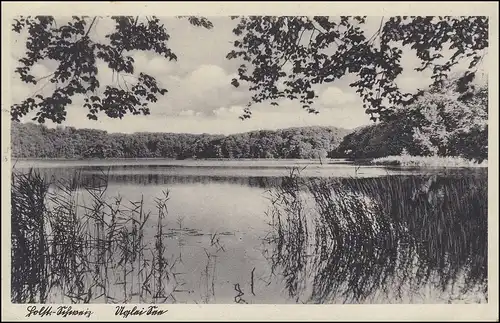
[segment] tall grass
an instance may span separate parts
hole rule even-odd
[[[162,196],[156,199],[156,213],[146,212],[143,200],[124,202],[120,196],[109,198],[106,194],[108,177],[104,173],[83,184],[78,175],[71,179],[50,180],[31,170],[25,173],[13,172],[11,189],[12,195],[12,268],[12,303],[40,303],[65,302],[80,303],[102,302],[109,303],[143,303],[168,302],[177,285],[166,255],[166,247],[164,243],[165,219],[168,213],[167,204],[170,192],[164,191]]]
[[[270,216],[272,228],[276,230],[275,235],[270,238],[275,246],[275,250],[272,254],[272,271],[274,273],[278,264],[286,263],[282,273],[285,279],[289,292],[289,296],[294,297],[298,296],[298,290],[305,287],[299,285],[305,281],[302,278],[305,272],[306,258],[310,241],[309,231],[311,230],[307,217],[306,202],[303,195],[304,185],[300,180],[300,173],[299,169],[293,168],[289,177],[284,178],[281,184],[268,191],[272,208],[268,215]],[[299,301],[299,297],[295,300]]]
[[[479,297],[479,301],[487,301],[487,182],[484,176],[445,177],[433,176],[396,176],[380,178],[350,179],[320,179],[306,180],[293,171],[285,182],[271,191],[272,242],[276,246],[272,260],[275,268],[280,268],[291,296],[304,301],[317,303],[330,302],[352,303],[375,302],[454,302],[459,297]]]
[[[461,157],[453,156],[444,157],[436,156],[417,156],[403,155],[401,156],[388,156],[374,159],[369,163],[376,165],[401,166],[408,167],[457,167],[461,168],[484,167],[488,167],[488,161],[486,160],[479,162]]]
[[[48,183],[38,174],[31,171],[23,176],[13,176],[11,198],[12,202],[11,241],[12,258],[11,265],[12,301],[16,303],[27,302],[36,302],[45,303],[49,287],[47,255],[47,244],[45,232],[47,226],[46,219],[39,214],[46,214],[45,198],[48,192]]]

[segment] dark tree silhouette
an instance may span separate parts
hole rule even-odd
[[[229,135],[191,134],[161,133],[142,133],[126,134],[114,133],[93,129],[79,129],[59,126],[55,129],[51,129],[43,125],[32,123],[12,123],[11,132],[12,158],[159,158],[173,158],[177,159],[196,158],[299,158],[303,159],[324,157],[338,146],[342,139],[349,131],[345,129],[330,127],[306,127],[282,129],[273,131],[269,130],[261,130]]]
[[[227,59],[244,59],[238,70],[238,77],[230,82],[237,87],[242,82],[248,82],[253,95],[241,119],[250,118],[252,103],[270,100],[270,105],[277,105],[277,99],[300,100],[307,112],[318,113],[313,104],[317,95],[312,87],[316,84],[333,82],[347,75],[355,75],[357,79],[350,84],[363,99],[365,109],[374,121],[388,117],[396,106],[413,103],[423,92],[402,93],[394,80],[403,72],[401,57],[405,47],[413,49],[421,63],[417,71],[432,70],[433,86],[438,87],[445,81],[452,67],[462,61],[469,62],[469,69],[460,79],[460,90],[467,93],[469,84],[474,80],[476,70],[488,47],[488,17],[383,17],[376,32],[368,35],[362,27],[366,24],[366,17],[349,17],[253,16],[249,17],[231,17],[240,21],[233,31],[237,38],[234,42],[235,49],[228,53]],[[137,72],[130,51],[153,51],[171,61],[178,58],[167,45],[169,33],[157,17],[72,17],[71,21],[59,26],[51,15],[16,19],[12,29],[17,32],[26,29],[29,35],[26,45],[26,55],[18,61],[22,64],[16,70],[23,82],[35,84],[45,78],[58,87],[50,96],[35,95],[12,107],[11,116],[14,121],[34,110],[38,112],[34,120],[42,123],[47,119],[60,123],[65,120],[67,107],[75,95],[86,95],[85,106],[89,111],[87,118],[97,119],[97,112],[102,111],[110,118],[120,118],[127,114],[149,114],[149,103],[157,101],[157,95],[163,95],[168,91],[159,85],[153,76]],[[135,84],[108,86],[99,94],[98,68],[95,62],[99,59],[104,60],[116,75],[134,73],[138,76]],[[112,19],[116,22],[115,29],[106,36],[108,42],[96,42],[89,37],[89,33],[99,19]],[[34,64],[43,59],[55,60],[58,65],[54,73],[37,80],[30,72]],[[213,24],[204,17],[179,17],[188,19],[191,24],[211,29]],[[443,57],[444,49],[450,49],[450,57]]]
[[[126,16],[98,17],[75,16],[63,25],[58,24],[53,16],[19,17],[12,25],[14,31],[18,33],[26,29],[29,36],[26,43],[26,55],[19,60],[20,67],[16,68],[16,72],[23,82],[36,84],[44,79],[56,84],[57,88],[49,97],[37,94],[11,107],[11,118],[16,121],[33,110],[38,111],[33,119],[41,124],[47,119],[57,123],[64,121],[66,117],[66,107],[72,103],[72,98],[76,95],[86,95],[84,107],[89,109],[87,118],[97,120],[97,112],[102,111],[110,118],[121,118],[128,113],[149,115],[149,103],[157,101],[157,96],[166,94],[168,90],[160,87],[155,78],[144,73],[137,73],[130,51],[152,51],[169,60],[178,60],[167,44],[170,37],[166,28],[157,17],[130,17]],[[97,64],[98,59],[103,60],[117,77],[117,84],[105,87],[100,95],[97,91],[100,87]],[[115,21],[115,28],[106,35],[106,41],[98,42],[89,37],[90,31],[97,26],[98,20],[111,19]],[[46,59],[53,60],[58,64],[53,74],[37,79],[31,74],[32,67],[38,62]],[[209,29],[213,27],[212,23],[203,17],[178,17],[188,19],[191,24]],[[138,75],[135,83],[127,84],[123,78],[123,74],[134,74]],[[118,82],[121,73],[122,85]]]
[[[244,63],[238,68],[238,78],[231,81],[236,88],[242,82],[248,82],[253,95],[241,119],[250,118],[252,103],[270,100],[273,105],[280,99],[300,100],[303,108],[312,113],[319,112],[312,106],[317,96],[313,88],[314,84],[330,83],[350,74],[355,76],[356,80],[350,84],[362,98],[366,112],[375,121],[389,116],[396,106],[412,103],[423,92],[403,93],[394,80],[404,71],[401,62],[404,47],[413,49],[421,63],[417,71],[432,70],[433,87],[439,87],[446,79],[452,67],[463,61],[469,62],[468,70],[461,78],[461,91],[466,92],[488,47],[488,17],[396,17],[381,18],[379,28],[369,34],[363,28],[366,23],[366,17],[354,16],[331,17],[321,16],[310,17],[292,16],[251,16],[247,17],[231,17],[240,21],[233,31],[237,38],[234,42],[235,49],[226,55],[228,59],[243,59]],[[444,57],[445,49],[450,49],[450,56]]]
[[[488,158],[488,84],[475,86],[471,96],[463,96],[457,91],[458,81],[453,79],[444,84],[440,90],[428,90],[417,100],[413,104],[400,108],[391,115],[391,120],[359,128],[345,136],[335,151],[331,153],[332,156],[358,158],[373,158],[400,155],[405,151],[411,155],[430,156],[457,156],[482,162]]]

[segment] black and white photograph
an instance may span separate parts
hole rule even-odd
[[[166,10],[136,10],[126,14],[47,11],[43,16],[26,11],[4,22],[9,43],[2,45],[2,58],[11,61],[3,71],[11,100],[2,102],[2,124],[10,124],[3,152],[8,155],[8,174],[2,170],[2,180],[10,189],[9,214],[2,215],[2,223],[10,222],[9,247],[9,271],[2,269],[2,281],[8,280],[11,304],[24,305],[72,305],[76,312],[90,308],[82,305],[109,305],[117,320],[131,314],[131,304],[158,312],[166,305],[249,305],[486,304],[499,299],[491,291],[491,258],[490,221],[492,195],[487,166],[497,158],[496,142],[492,142],[491,113],[498,117],[498,101],[490,102],[492,61],[498,60],[498,51],[492,51],[491,20],[498,26],[498,5],[496,15],[394,15],[375,10],[373,15],[349,15],[331,10],[316,14],[245,14],[197,14],[173,14]]]

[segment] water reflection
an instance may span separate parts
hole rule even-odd
[[[339,162],[329,162],[322,164],[309,160],[273,160],[245,161],[235,160],[221,161],[207,160],[175,161],[163,160],[137,161],[133,160],[119,161],[76,161],[46,162],[21,161],[15,164],[15,169],[27,169],[34,167],[50,172],[70,172],[77,168],[86,173],[98,173],[104,168],[109,174],[118,175],[126,175],[139,174],[143,175],[154,174],[165,176],[205,176],[228,177],[279,177],[288,173],[290,169],[297,167],[302,169],[301,175],[305,177],[378,177],[392,175],[411,174],[418,173],[420,170],[393,167],[366,165],[355,166],[351,163]],[[442,169],[430,169],[426,171],[440,172]]]
[[[177,283],[168,301],[178,303],[296,303],[344,303],[485,302],[487,298],[487,170],[467,172],[462,170],[438,174],[365,178],[339,178],[286,176],[286,171],[267,173],[263,171],[247,175],[240,168],[223,175],[192,172],[176,174],[154,166],[141,168],[135,165],[127,167],[42,168],[41,173],[48,178],[69,180],[75,186],[98,187],[106,183],[126,199],[135,200],[143,195],[145,205],[152,204],[154,197],[164,186],[175,187],[170,201],[166,229],[162,232],[171,261],[173,280]],[[263,209],[270,203],[269,218],[264,218]],[[271,232],[265,232],[265,220],[271,220]],[[261,197],[269,191],[270,201]],[[147,230],[147,240],[155,238]],[[264,238],[264,251],[260,249]]]
[[[263,188],[267,188],[280,183],[281,179],[280,177],[239,177],[217,176],[174,176],[170,175],[166,176],[155,174],[141,175],[137,174],[135,175],[112,175],[109,177],[111,182],[116,183],[131,183],[145,185],[159,185],[182,184],[205,184],[220,183],[237,184],[237,185]],[[93,176],[84,175],[83,180],[91,180]]]
[[[38,169],[44,177],[54,180],[62,178],[78,180],[84,185],[99,185],[104,181],[124,185],[136,184],[141,185],[164,185],[225,183],[266,189],[281,185],[283,180],[294,168],[273,167],[265,166],[254,166],[250,169],[246,167],[239,167],[232,166],[227,169],[221,169],[214,171],[210,168],[198,166],[177,168],[171,165],[136,165],[103,166],[83,166],[75,168],[67,167],[45,167]],[[444,175],[448,177],[461,177],[465,174],[469,176],[487,176],[487,169],[450,169],[442,170],[434,169],[420,170],[412,170],[412,175],[421,175],[426,173]],[[346,169],[356,169],[351,165],[347,165],[341,173],[336,168],[330,173],[317,173],[311,170],[303,169],[300,175],[310,180],[316,180],[322,178],[336,178],[340,177],[351,178],[355,172],[346,177]],[[383,174],[368,167],[367,173],[359,172],[357,178],[366,178],[396,176],[396,175]],[[405,174],[401,168],[392,168],[393,172],[400,174]],[[19,167],[15,171],[25,172],[30,168]],[[170,170],[165,172],[165,168]]]
[[[146,186],[153,185],[203,184],[222,183],[261,188],[268,188],[280,184],[283,176],[226,176],[189,174],[183,175],[165,174],[154,172],[136,173],[118,172],[112,172],[107,168],[93,167],[91,168],[80,168],[76,170],[68,168],[45,168],[40,170],[43,176],[54,181],[63,178],[76,180],[84,186],[95,186],[100,185],[105,182],[123,185],[142,185]]]
[[[299,301],[318,303],[361,303],[468,302],[487,301],[487,182],[485,177],[473,176],[458,178],[412,176],[371,179],[320,180],[304,183],[298,178],[292,178],[286,186],[274,191],[273,228],[269,258],[275,269],[283,275],[290,296]],[[299,185],[307,186],[311,196],[296,194]]]

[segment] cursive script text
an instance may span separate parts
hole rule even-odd
[[[157,307],[159,306],[151,306],[138,308],[137,305],[130,309],[126,309],[126,307],[124,306],[117,306],[116,308],[115,315],[118,316],[123,316],[121,317],[126,318],[129,316],[155,315],[162,315],[168,312],[168,310],[162,310]]]
[[[63,317],[65,318],[71,316],[83,316],[89,318],[94,312],[87,308],[86,310],[76,309],[71,306],[59,306],[55,308],[52,306],[43,306],[39,307],[35,306],[28,306],[27,311],[28,313],[24,316],[27,317],[37,316],[41,317],[54,316],[52,315]]]

